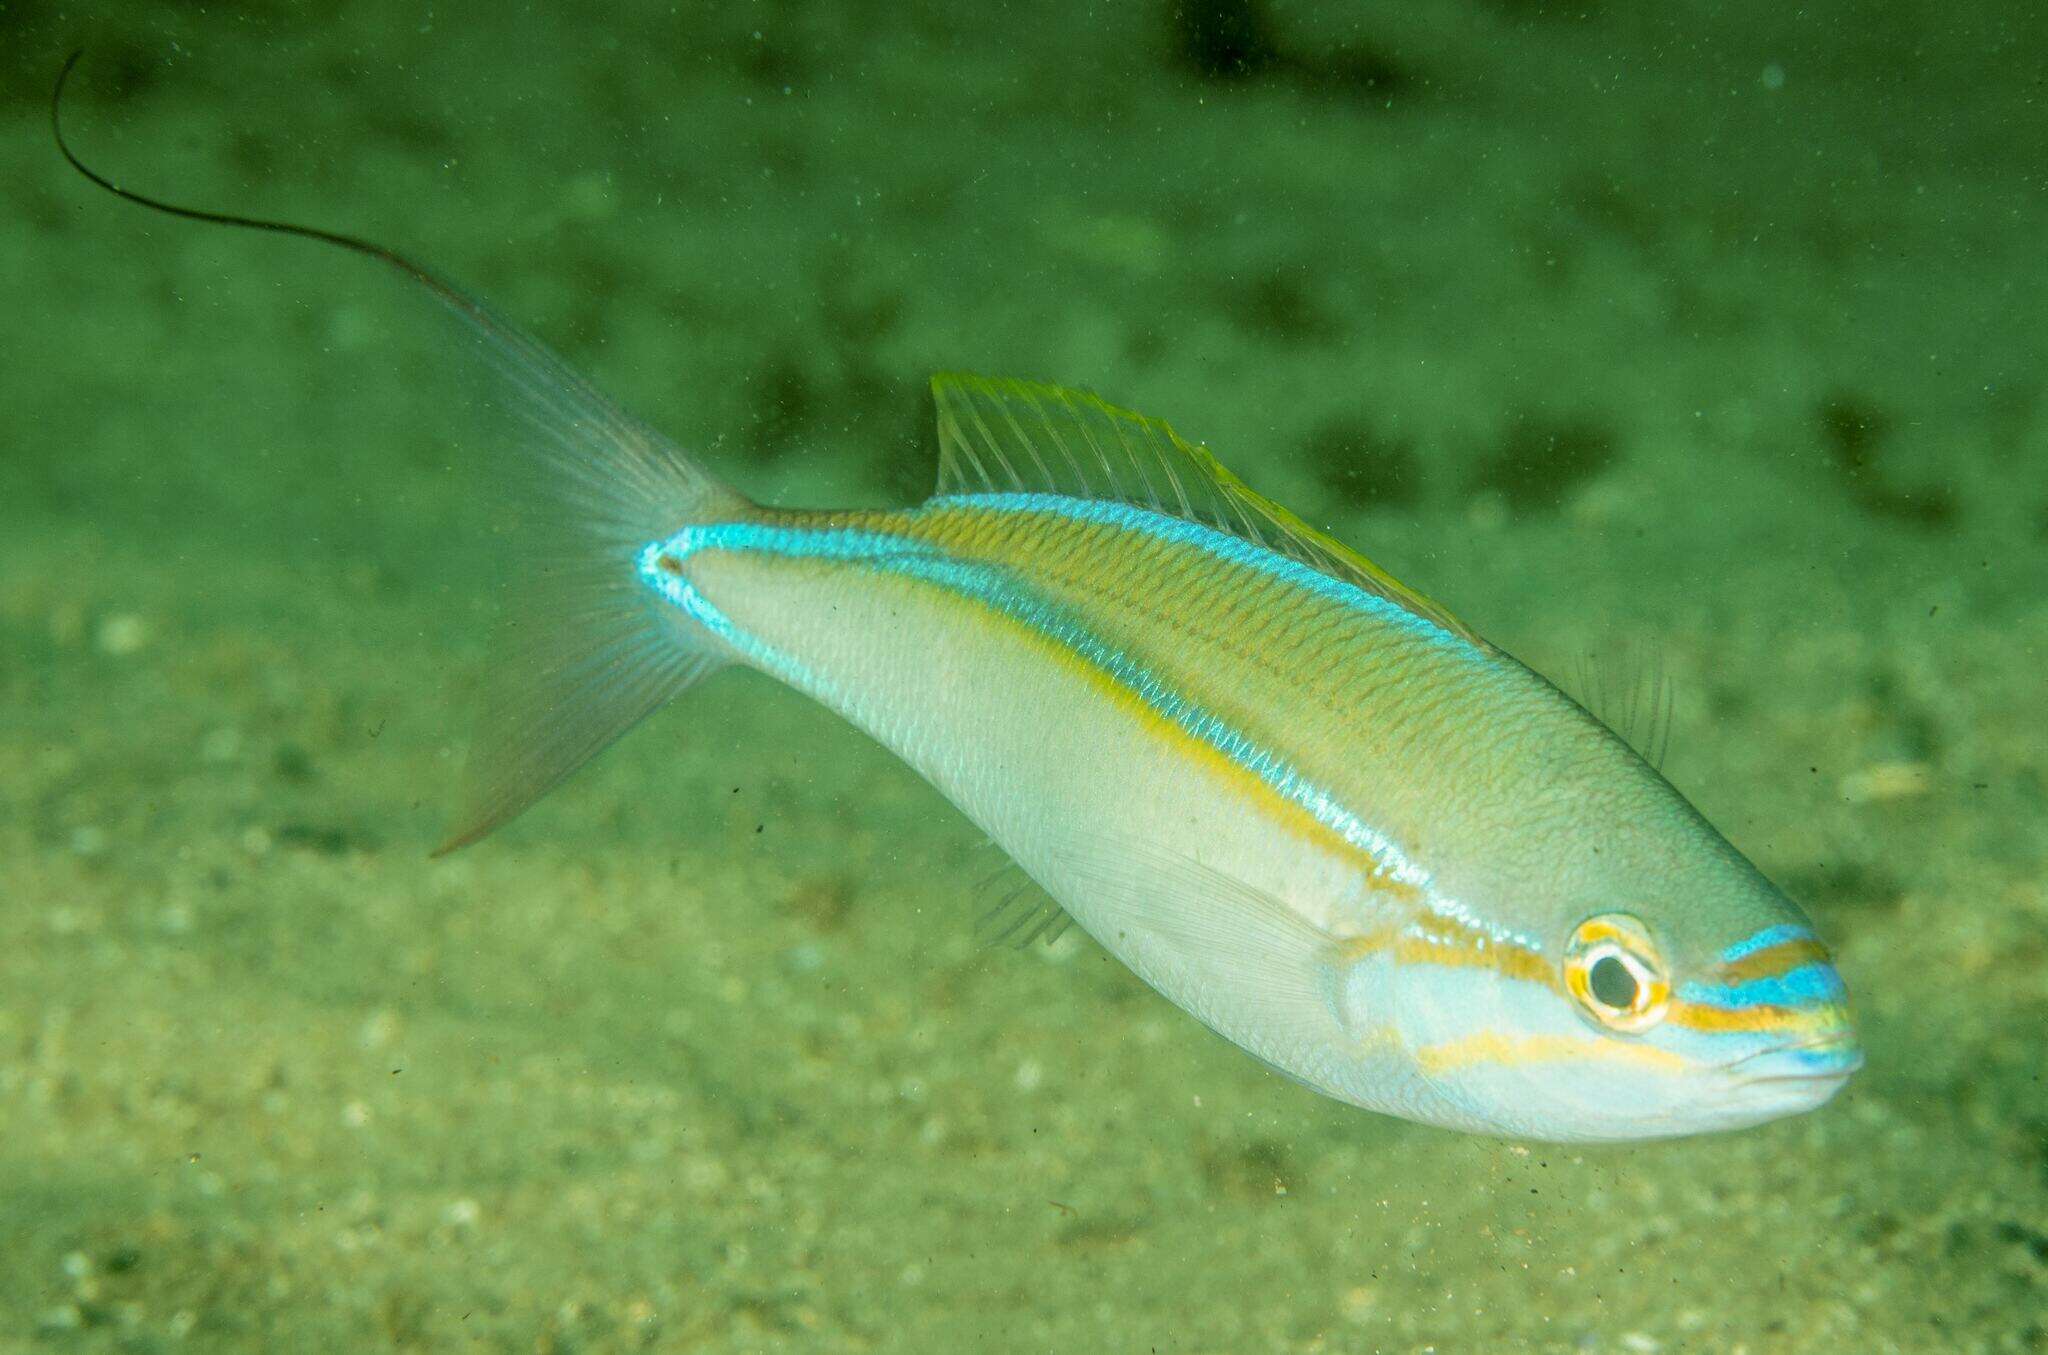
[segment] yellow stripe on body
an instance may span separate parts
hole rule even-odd
[[[1422,885],[1394,873],[1387,860],[1347,834],[1275,782],[1277,740],[1253,741],[1246,727],[1307,701],[1338,721],[1290,743],[1332,742],[1370,731],[1357,674],[1377,660],[1381,667],[1362,687],[1413,678],[1388,671],[1384,648],[1334,601],[1155,532],[1047,512],[957,502],[904,513],[774,514],[774,527],[801,535],[852,534],[866,539],[862,547],[814,553],[935,588],[965,619],[1026,641],[1059,669],[1078,679],[1190,766],[1200,768],[1261,820],[1358,871],[1367,889],[1406,903],[1422,902]],[[1332,958],[1341,963],[1386,954],[1397,963],[1479,967],[1559,992],[1565,987],[1557,967],[1534,946],[1517,944],[1481,925],[1434,910],[1338,942]],[[1433,1071],[1483,1062],[1541,1062],[1596,1055],[1672,1067],[1681,1057],[1641,1043],[1550,1035],[1518,1037],[1486,1033],[1420,1051]],[[1785,1029],[1794,1013],[1760,1005],[1732,1010],[1672,1000],[1670,1018],[1696,1031]],[[1781,967],[1804,952],[1791,942],[1740,961],[1744,973]],[[1188,709],[1229,731],[1244,746],[1233,751],[1188,725]],[[1224,677],[1191,665],[1187,653],[1199,646],[1241,668]],[[1381,764],[1403,765],[1379,745]],[[1121,641],[1140,640],[1140,652],[1126,653]]]
[[[1349,958],[1390,947],[1398,962],[1473,965],[1555,988],[1557,977],[1537,945],[1512,932],[1423,903],[1426,876],[1379,827],[1360,818],[1333,787],[1371,760],[1385,770],[1440,752],[1445,732],[1426,721],[1448,667],[1414,669],[1415,662],[1491,660],[1378,598],[1361,602],[1356,590],[1203,528],[1116,505],[1058,500],[1020,506],[961,500],[901,512],[777,512],[751,526],[706,529],[691,549],[844,564],[934,587],[966,616],[1029,640],[1046,658],[1093,689],[1191,766],[1204,769],[1259,818],[1357,871],[1364,889],[1410,910],[1395,928],[1344,941]],[[1362,710],[1403,688],[1424,690],[1423,721],[1392,728],[1360,719]],[[1270,731],[1255,741],[1249,730],[1272,721],[1274,711],[1293,714],[1288,745],[1324,750],[1320,777],[1280,756]],[[1210,665],[1193,665],[1187,655],[1205,647]]]
[[[858,533],[930,552],[931,558],[1010,575],[1023,592],[1039,592],[1098,641],[1151,640],[1131,659],[1178,697],[1243,740],[1256,760],[1284,766],[1270,736],[1255,742],[1245,728],[1260,687],[1279,701],[1311,701],[1325,731],[1364,729],[1356,689],[1328,681],[1332,673],[1355,680],[1377,659],[1354,611],[1268,573],[1239,568],[1196,545],[1116,524],[958,501],[906,513],[779,514],[777,521],[801,531]],[[1205,770],[1263,820],[1359,871],[1365,888],[1393,903],[1420,904],[1423,888],[1262,774],[1176,717],[1060,634],[967,587],[942,585],[940,590],[985,624],[1025,637],[1060,669],[1077,677],[1191,765]],[[1348,959],[1390,947],[1399,962],[1483,966],[1555,989],[1555,967],[1533,947],[1432,910],[1422,932],[1404,925],[1343,941]],[[1249,697],[1211,674],[1171,662],[1196,643],[1218,651],[1259,680]],[[921,580],[929,568],[907,565],[884,549],[869,563]],[[1240,713],[1232,723],[1216,707],[1234,697]],[[1317,787],[1315,797],[1335,804],[1336,796]],[[1384,670],[1364,681],[1392,681]]]
[[[1348,958],[1361,959],[1387,949],[1399,963],[1488,968],[1508,977],[1562,991],[1555,963],[1536,951],[1488,936],[1476,928],[1448,919],[1431,917],[1427,933],[1386,929],[1346,940],[1343,950]]]
[[[1154,703],[1163,692],[1276,766],[1287,766],[1271,737],[1253,738],[1243,716],[1231,721],[1215,707],[1217,681],[1185,668],[1169,673],[1168,658],[1191,643],[1206,643],[1248,666],[1270,688],[1290,692],[1307,685],[1275,661],[1296,656],[1283,646],[1257,647],[1242,639],[1289,627],[1286,617],[1242,615],[1269,611],[1288,600],[1270,577],[1232,578],[1228,565],[1195,549],[1135,530],[963,503],[904,512],[777,512],[770,520],[776,529],[820,536],[843,533],[876,541],[871,554],[833,557],[935,586],[967,616],[1027,639],[1062,670],[1078,677],[1190,763],[1209,771],[1264,820],[1357,869],[1370,891],[1414,903],[1421,890],[1392,872],[1386,861]],[[1056,634],[1018,612],[1017,597],[1038,598],[1083,632],[1079,637]],[[968,586],[931,577],[950,564],[1009,582],[1013,587],[978,597]],[[1152,699],[1076,645],[1105,648],[1160,687]],[[1242,625],[1225,633],[1216,617],[1227,610]],[[886,547],[895,541],[907,548],[899,555]]]
[[[966,609],[985,625],[1027,638],[1061,669],[1079,678],[1183,758],[1212,774],[1268,822],[1360,870],[1370,890],[1406,901],[1416,900],[1418,889],[1389,875],[1384,863],[1275,788],[1255,772],[1181,726],[1122,681],[1041,628],[992,607],[975,607]],[[956,544],[947,532],[916,530],[904,533],[945,547]],[[990,531],[980,544],[993,545],[1005,539],[1028,543],[1027,533]],[[1008,527],[1015,515],[980,513],[961,516],[987,520],[992,528]],[[965,603],[972,601],[963,594],[949,590],[946,595]]]

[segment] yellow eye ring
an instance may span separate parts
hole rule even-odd
[[[1602,1028],[1622,1034],[1637,1034],[1657,1024],[1664,1017],[1670,998],[1670,985],[1656,948],[1643,924],[1629,914],[1611,913],[1589,917],[1575,928],[1566,948],[1563,967],[1565,985],[1584,1012]]]

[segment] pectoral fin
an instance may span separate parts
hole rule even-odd
[[[1280,899],[1189,856],[1147,841],[1106,835],[1076,836],[1061,845],[1058,855],[1062,875],[1076,886],[1075,915],[1103,945],[1139,964],[1146,979],[1217,1032],[1289,1076],[1321,1090],[1330,1090],[1322,1070],[1347,1037],[1336,1006],[1338,948],[1331,937]]]

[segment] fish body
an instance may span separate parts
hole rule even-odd
[[[1388,597],[1214,526],[1129,502],[1012,491],[946,495],[904,512],[773,512],[691,527],[645,547],[639,568],[646,585],[739,657],[837,711],[912,764],[1108,949],[1156,989],[1259,1058],[1323,1092],[1368,1108],[1450,1127],[1554,1137],[1635,1137],[1744,1123],[1811,1104],[1853,1063],[1835,982],[1823,980],[1802,1013],[1824,1049],[1808,1075],[1727,1097],[1718,1119],[1670,1113],[1692,1097],[1667,1075],[1666,1098],[1603,1123],[1579,1107],[1550,1111],[1535,1088],[1562,1068],[1653,1077],[1715,1059],[1717,992],[1698,984],[1668,1018],[1697,1025],[1683,1055],[1593,1029],[1566,1004],[1560,960],[1575,922],[1609,908],[1598,879],[1618,873],[1720,902],[1713,931],[1751,937],[1786,927],[1788,969],[1813,959],[1805,924],[1644,762],[1581,708],[1504,654]],[[1429,1020],[1435,1008],[1491,1010],[1502,987],[1535,990],[1491,1021]],[[1744,1032],[1717,1062],[1751,1056],[1754,1039]]]
[[[385,265],[440,303],[494,372],[522,509],[514,595],[481,703],[466,800],[443,851],[472,843],[526,809],[639,721],[721,666],[750,665],[829,706],[894,750],[1005,850],[1067,915],[1159,992],[1267,1064],[1321,1092],[1370,1109],[1450,1128],[1555,1140],[1627,1140],[1739,1127],[1821,1105],[1862,1062],[1842,982],[1810,923],[1637,754],[1584,709],[1420,594],[1255,492],[1164,424],[1060,387],[952,376],[934,379],[942,461],[938,494],[903,512],[789,512],[752,504],[476,298],[391,249],[329,230],[181,206],[123,188],[81,162],[64,141],[58,109],[75,54],[53,94],[52,128],[64,159],[97,188],[155,213],[337,246]]]

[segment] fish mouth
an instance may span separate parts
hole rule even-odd
[[[1724,1071],[1748,1084],[1827,1081],[1841,1081],[1857,1071],[1864,1065],[1864,1054],[1853,1030],[1840,1030],[1755,1051],[1725,1065]]]

